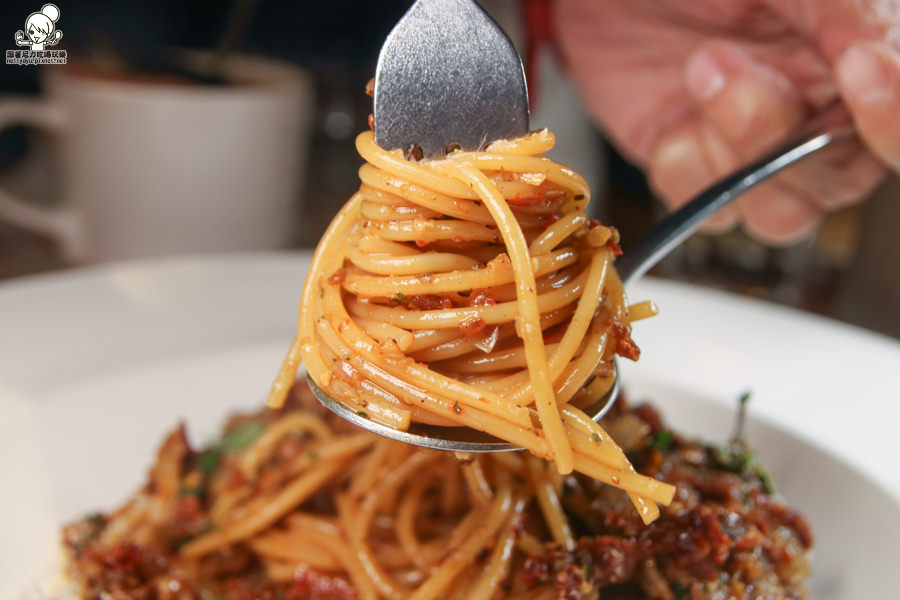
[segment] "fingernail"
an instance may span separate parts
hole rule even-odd
[[[707,101],[712,99],[724,88],[726,81],[725,74],[718,63],[706,52],[701,51],[693,55],[689,60],[686,66],[686,83],[692,94],[700,101]]]
[[[654,163],[664,168],[669,168],[681,164],[697,150],[696,145],[692,139],[686,135],[681,136],[670,136],[662,141],[655,150],[654,157]]]
[[[853,97],[859,104],[872,105],[884,104],[891,101],[893,97],[893,91],[890,78],[880,56],[874,49],[861,45],[851,47],[844,51],[837,63],[836,73],[844,93]]]

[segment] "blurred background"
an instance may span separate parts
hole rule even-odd
[[[53,48],[67,51],[68,64],[38,67],[3,64],[0,70],[0,281],[87,263],[178,253],[312,247],[336,211],[357,188],[360,161],[352,141],[366,127],[372,100],[363,93],[385,36],[411,3],[407,0],[306,2],[280,0],[186,1],[59,2],[61,43]],[[892,177],[864,203],[829,215],[812,239],[788,248],[767,248],[738,231],[718,236],[696,235],[655,269],[654,274],[785,304],[900,337],[900,184]],[[625,249],[664,214],[640,171],[621,157],[591,122],[566,76],[549,52],[525,53],[534,29],[525,27],[521,3],[515,0],[481,2],[515,40],[532,77],[533,127],[551,127],[560,143],[553,156],[585,175],[594,190],[593,215],[620,228]],[[3,50],[16,49],[14,35],[41,3],[12,0],[0,4],[0,39],[7,40]],[[198,54],[173,53],[172,48],[197,50]]]

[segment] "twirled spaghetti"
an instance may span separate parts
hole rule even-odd
[[[378,147],[371,132],[359,134],[356,147],[367,162],[360,170],[361,187],[332,222],[317,248],[302,295],[297,336],[283,364],[269,399],[269,406],[280,406],[301,361],[321,389],[364,416],[403,430],[412,422],[471,427],[508,441],[554,463],[562,475],[575,470],[627,491],[645,523],[659,515],[657,504],[670,503],[675,488],[635,472],[619,447],[580,408],[605,393],[613,382],[612,357],[617,353],[636,359],[638,351],[630,337],[630,323],[656,311],[649,303],[629,307],[612,262],[618,250],[616,230],[589,220],[585,212],[590,192],[583,179],[570,169],[542,155],[555,144],[552,134],[544,130],[520,139],[496,142],[479,152],[453,151],[443,160],[417,160]]]

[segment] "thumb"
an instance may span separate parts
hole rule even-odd
[[[860,135],[868,147],[893,170],[900,172],[900,74],[900,56],[888,46],[879,42],[860,42],[849,47],[837,59],[835,66],[836,77],[841,94],[851,113]]]

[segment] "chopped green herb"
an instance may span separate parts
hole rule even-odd
[[[313,451],[311,451],[308,453],[308,457],[313,461],[318,460],[319,456],[317,452]]]
[[[221,449],[217,446],[211,446],[206,449],[198,456],[196,466],[204,476],[208,476],[212,474],[218,466],[221,455]]]
[[[742,441],[745,437],[745,427],[747,406],[751,397],[751,392],[747,391],[738,396],[738,409],[735,420],[733,432],[731,438],[732,443]]]
[[[226,452],[231,452],[244,449],[251,445],[259,436],[264,429],[264,424],[259,421],[249,421],[229,431],[223,436],[221,446],[222,450]]]
[[[365,411],[364,411],[361,410],[356,412],[357,415],[364,418],[368,418],[369,414]]]
[[[767,472],[759,462],[757,456],[747,442],[745,428],[747,406],[751,397],[750,392],[745,392],[738,398],[738,408],[733,433],[728,443],[718,447],[708,448],[709,455],[719,467],[743,476],[756,476],[767,493],[774,494],[776,490],[771,474]]]
[[[745,474],[753,470],[757,463],[756,455],[741,441],[726,444],[712,449],[712,454],[714,462],[721,468],[740,474]]]
[[[775,486],[774,480],[769,472],[760,466],[757,466],[756,473],[760,480],[763,486],[767,493],[771,495],[776,494],[777,490]]]
[[[406,296],[402,293],[398,291],[394,292],[394,298],[391,300],[396,303],[402,303],[406,301]]]
[[[100,513],[92,513],[85,518],[91,525],[100,527],[104,524],[105,520],[104,516]]]
[[[655,433],[649,445],[652,448],[664,452],[671,447],[673,440],[673,432],[668,430],[663,430]]]
[[[454,403],[453,408],[454,412],[458,413],[459,415],[462,411],[458,401],[457,399]]]
[[[594,432],[591,436],[593,442],[598,443],[602,442],[601,441],[601,437],[598,433]]]

